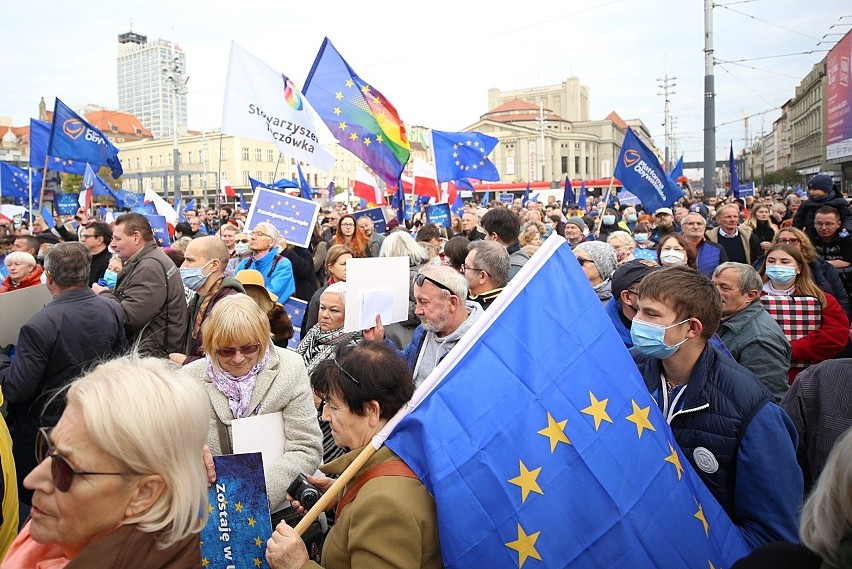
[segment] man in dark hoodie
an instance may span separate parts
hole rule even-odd
[[[821,207],[830,206],[837,210],[841,220],[841,232],[844,228],[847,232],[852,232],[852,211],[849,204],[838,191],[834,188],[831,176],[824,174],[818,174],[809,180],[807,184],[808,194],[808,199],[801,204],[794,216],[792,225],[806,233],[812,241],[818,236],[814,226],[816,213]]]

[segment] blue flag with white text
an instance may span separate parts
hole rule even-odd
[[[477,132],[449,132],[432,130],[433,148],[438,182],[451,181],[469,177],[487,181],[499,181],[500,177],[496,167],[488,156],[499,142],[497,138]]]
[[[29,144],[30,148],[29,165],[33,168],[43,169],[45,166],[45,160],[47,156],[47,148],[49,140],[51,127],[50,123],[33,119],[30,120],[30,139]],[[47,166],[49,170],[78,174],[83,174],[85,169],[86,163],[57,157],[49,157],[47,160]]]
[[[393,431],[385,443],[409,465],[436,500],[443,562],[447,568],[498,567],[644,568],[648,567],[723,568],[749,552],[742,536],[688,462],[566,241],[555,234],[544,244],[414,394],[413,405],[434,378],[441,381]],[[544,298],[572,298],[572,302],[558,302],[545,314],[536,309]]]
[[[628,127],[616,165],[614,176],[622,183],[623,187],[635,195],[641,200],[645,210],[653,212],[662,207],[669,207],[682,197],[683,193],[680,187],[666,175],[657,158],[637,136]]]
[[[124,171],[118,158],[119,150],[104,135],[101,131],[91,125],[57,98],[55,103],[53,119],[50,134],[48,141],[47,154],[51,156],[110,167],[113,177],[118,179]]]

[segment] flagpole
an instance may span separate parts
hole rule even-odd
[[[43,198],[47,176],[46,176],[48,168],[48,159],[49,157],[47,153],[45,153],[45,161],[44,165],[42,181],[39,194],[39,204],[42,204]],[[31,193],[30,194],[30,201],[29,206],[30,214],[32,217],[32,209],[33,205]]]
[[[614,176],[611,176],[609,186],[599,208],[599,213],[598,218],[595,223],[595,236],[598,237],[601,229],[603,215],[611,194],[614,183]]]

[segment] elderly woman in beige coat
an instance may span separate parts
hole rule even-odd
[[[322,460],[322,436],[317,420],[310,383],[302,358],[294,352],[274,346],[271,341],[269,321],[253,299],[243,294],[235,294],[219,301],[201,326],[205,357],[182,368],[205,386],[211,404],[210,423],[207,441],[214,456],[233,453],[231,425],[234,420],[253,416],[277,413],[282,414],[285,439],[284,453],[274,464],[265,466],[267,489],[271,511],[276,512],[288,506],[286,489],[299,473],[313,474]]]

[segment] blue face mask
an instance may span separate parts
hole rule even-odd
[[[649,236],[648,234],[644,233],[637,233],[633,235],[634,239],[637,243],[644,243],[648,240]]]
[[[641,353],[648,356],[660,359],[666,359],[673,355],[678,349],[688,338],[684,338],[681,342],[672,346],[666,345],[664,339],[666,329],[678,326],[688,321],[689,319],[668,326],[664,326],[634,319],[631,326],[631,337],[634,347]]]
[[[613,215],[605,215],[602,217],[602,221],[604,225],[614,225],[615,223],[615,216]]]
[[[201,267],[193,268],[180,268],[180,275],[184,285],[191,290],[197,292],[203,285],[209,276],[203,274],[203,268],[212,262],[212,260],[210,260]]]
[[[106,286],[111,290],[115,289],[117,282],[117,273],[113,271],[107,270],[104,274],[102,278]]]
[[[775,283],[786,286],[794,282],[797,276],[795,267],[778,265],[767,266],[765,272],[768,278]]]
[[[626,217],[627,221],[631,223],[637,221],[637,215],[635,214],[628,214]]]

